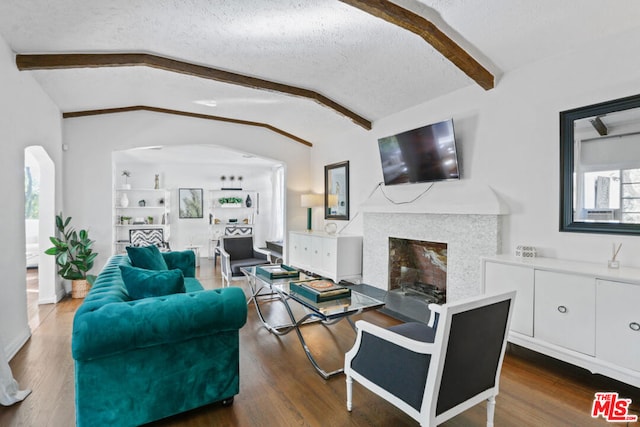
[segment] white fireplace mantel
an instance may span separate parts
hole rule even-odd
[[[361,212],[392,213],[452,214],[471,215],[504,215],[509,213],[508,207],[500,199],[489,185],[477,184],[467,180],[459,181],[451,181],[437,182],[424,194],[416,200],[410,203],[402,203],[412,200],[428,189],[430,184],[385,186],[377,190],[361,207]],[[386,198],[385,194],[395,202],[394,204]]]
[[[411,203],[397,204],[402,201],[412,200],[429,186],[417,185],[386,187],[380,189],[363,205],[363,282],[385,290],[389,290],[389,237],[447,243],[447,300],[452,301],[482,293],[481,258],[498,254],[501,244],[501,226],[503,218],[508,212],[504,204],[489,186],[477,185],[467,181],[449,181],[437,183],[419,199]],[[396,202],[392,203],[385,199],[384,194]]]

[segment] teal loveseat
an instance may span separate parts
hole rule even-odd
[[[134,300],[129,297],[119,266],[131,266],[128,255],[116,255],[110,258],[74,317],[72,340],[72,354],[75,361],[76,426],[136,426],[219,401],[230,403],[239,391],[239,329],[246,323],[247,309],[245,296],[241,288],[233,287],[205,291],[195,277],[195,259],[191,251],[162,253],[169,269],[179,268],[183,272],[186,292]]]

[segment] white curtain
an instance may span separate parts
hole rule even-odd
[[[26,398],[31,392],[31,390],[19,390],[17,381],[13,377],[7,358],[4,351],[4,345],[0,338],[0,404],[6,406],[11,405]]]
[[[272,211],[273,213],[270,228],[270,239],[276,241],[281,241],[284,237],[284,166],[279,166],[274,168],[272,176],[272,192],[273,196],[272,201]]]

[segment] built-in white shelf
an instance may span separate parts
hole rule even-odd
[[[136,188],[126,189],[118,188],[113,190],[113,249],[114,253],[120,253],[129,242],[129,231],[133,229],[162,229],[165,241],[169,241],[169,214],[170,192],[166,189],[144,188]],[[122,217],[130,217],[132,222],[136,219],[142,219],[145,223],[134,223],[124,224],[121,220]],[[122,195],[126,195],[128,202],[128,206],[122,206]],[[138,205],[140,200],[145,200],[145,206]],[[149,217],[153,217],[153,223],[147,223]]]

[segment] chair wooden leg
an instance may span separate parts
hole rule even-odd
[[[496,405],[495,396],[491,396],[487,401],[487,427],[493,427],[494,425],[495,403]]]
[[[347,396],[347,410],[350,411],[352,410],[352,390],[353,382],[352,378],[348,375],[346,376]]]

